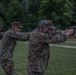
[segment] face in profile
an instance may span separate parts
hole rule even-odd
[[[16,27],[15,25],[14,29],[16,32],[20,32],[21,31],[21,27]]]
[[[43,32],[46,33],[48,32],[48,27],[46,26],[43,27]]]
[[[57,29],[56,28],[55,26],[49,26],[48,29],[48,33],[51,34],[55,33]]]

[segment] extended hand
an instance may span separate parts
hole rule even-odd
[[[66,33],[66,35],[70,36],[74,33],[74,29],[68,29]]]

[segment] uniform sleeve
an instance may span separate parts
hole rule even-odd
[[[30,34],[29,32],[25,33],[17,32],[12,32],[12,31],[8,33],[8,37],[9,36],[12,38],[17,39],[15,40],[25,41],[29,40]]]
[[[58,32],[52,35],[50,35],[50,43],[57,43],[64,42],[68,39],[67,38],[66,34],[61,32]]]
[[[47,33],[43,34],[42,35],[41,42],[52,43],[56,43],[65,42],[67,39],[67,37],[65,33],[61,32],[57,32],[53,34],[45,34]]]

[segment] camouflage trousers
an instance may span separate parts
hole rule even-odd
[[[32,59],[28,61],[27,72],[28,70],[28,75],[44,75],[46,69],[47,69],[49,58],[49,56],[45,57],[48,59],[39,58],[35,58],[34,61],[32,57]]]
[[[43,73],[37,72],[31,72],[33,73],[28,73],[28,75],[43,75]]]
[[[33,67],[33,71],[31,66],[30,65],[28,68],[28,75],[45,75],[42,73],[45,73],[41,71],[41,72],[35,70],[35,67]]]
[[[44,63],[39,60],[35,60],[34,62],[29,62],[27,67],[28,75],[44,75],[44,73],[46,69],[46,65],[47,65],[46,60],[45,63]]]
[[[2,60],[1,63],[1,65],[5,73],[5,75],[16,75],[14,69],[14,63],[12,61],[6,60]]]
[[[39,64],[38,66],[36,65],[32,65],[28,66],[27,72],[28,70],[28,75],[44,75],[44,69],[41,68],[40,70],[40,68],[38,69]]]

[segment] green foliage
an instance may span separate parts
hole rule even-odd
[[[7,19],[9,23],[15,21],[22,21],[22,19],[24,15],[24,10],[22,4],[19,4],[21,3],[17,0],[12,0],[8,6],[7,13]]]
[[[0,19],[2,22],[6,20],[6,12],[2,4],[0,2]]]
[[[72,21],[73,21],[73,14],[74,12],[72,8],[73,8],[73,4],[70,2],[70,0],[57,0],[57,1],[56,0],[41,0],[41,7],[40,7],[40,10],[39,13],[41,16],[40,15],[41,19],[45,17],[46,19],[51,19],[55,21],[56,27],[57,25],[61,25],[61,28],[64,28],[70,26]],[[42,17],[41,17],[42,16]]]
[[[5,26],[4,30],[7,30],[10,26],[11,22],[16,21],[20,21],[21,23],[24,27],[23,31],[31,31],[37,27],[38,27],[38,21],[42,19],[52,19],[54,21],[54,25],[58,28],[60,29],[64,29],[75,24],[76,24],[76,1],[74,0],[0,0],[0,21],[3,22],[4,26]]]

